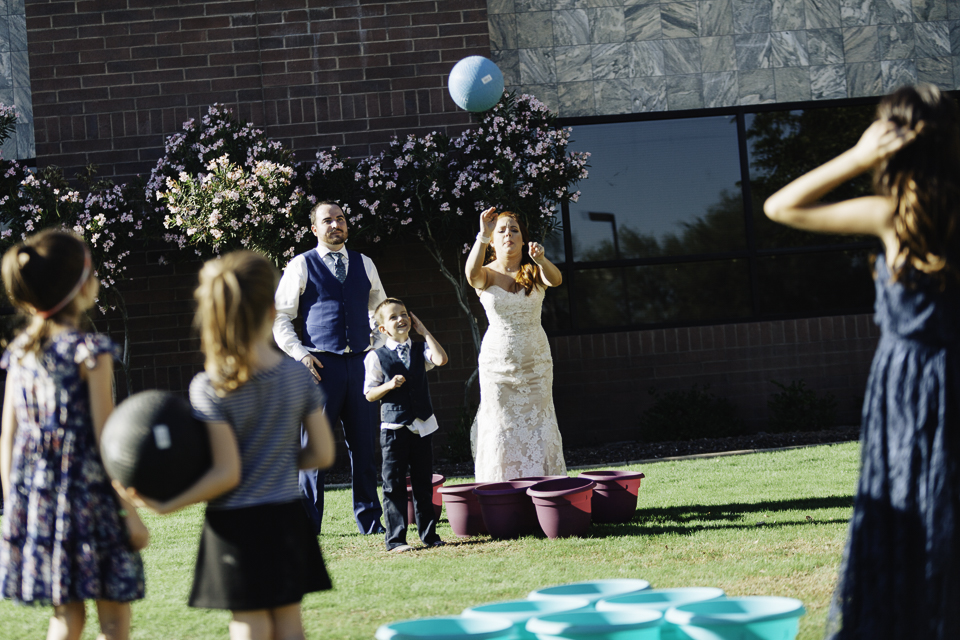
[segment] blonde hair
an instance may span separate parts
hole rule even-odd
[[[205,356],[204,367],[216,392],[222,396],[238,388],[249,380],[253,348],[270,316],[278,279],[278,272],[271,262],[261,255],[250,251],[237,251],[205,263],[199,275],[200,283],[195,292],[198,305],[196,323],[200,331],[202,350]]]
[[[874,175],[874,186],[878,194],[892,197],[896,201],[895,230],[899,243],[899,250],[895,264],[889,266],[893,280],[903,282],[908,267],[938,279],[942,288],[946,286],[948,274],[954,281],[959,279],[954,261],[959,257],[957,227],[960,203],[960,113],[954,100],[942,94],[938,88],[927,83],[901,88],[883,99],[878,107],[877,118],[895,123],[900,130],[916,132],[916,139],[879,165]]]
[[[515,282],[525,290],[525,295],[529,295],[535,287],[541,287],[539,267],[530,256],[528,250],[529,237],[528,230],[525,224],[516,213],[509,211],[504,211],[498,214],[497,223],[503,217],[508,217],[515,221],[520,229],[522,245],[521,264],[515,277]],[[484,264],[488,264],[496,260],[496,252],[491,242],[487,248]]]
[[[82,286],[91,275],[89,250],[82,239],[68,231],[48,229],[29,237],[6,251],[0,269],[7,296],[14,306],[31,318],[24,332],[26,337],[24,347],[27,352],[38,350],[52,334],[53,327],[66,321],[75,321],[79,315],[77,296]]]

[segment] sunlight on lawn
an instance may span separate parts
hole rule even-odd
[[[309,639],[370,639],[379,625],[402,619],[458,613],[467,607],[493,601],[525,597],[530,591],[551,585],[600,578],[633,577],[649,580],[653,587],[718,586],[731,595],[778,595],[800,598],[809,612],[801,620],[800,640],[820,638],[846,532],[859,460],[859,445],[850,443],[761,454],[646,464],[636,517],[624,525],[592,525],[587,537],[558,540],[531,538],[498,541],[485,537],[458,540],[443,517],[438,531],[449,546],[399,555],[387,554],[381,537],[360,537],[354,527],[348,490],[328,491],[321,546],[335,587],[332,591],[308,595],[303,602],[303,618]],[[186,606],[203,509],[195,507],[170,517],[144,517],[153,537],[144,558],[147,569],[147,599],[133,606],[134,639],[184,639],[227,638],[228,613],[191,609]],[[34,639],[45,635],[49,611],[0,603],[0,635],[6,640]],[[95,639],[97,628],[95,611],[90,607],[84,639]],[[416,541],[415,529],[410,530],[408,541]],[[448,484],[471,479],[449,479]]]

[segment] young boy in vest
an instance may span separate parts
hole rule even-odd
[[[406,480],[408,468],[412,489],[416,524],[421,541],[428,547],[445,544],[436,533],[437,519],[432,502],[432,433],[438,429],[429,394],[426,372],[436,366],[443,366],[448,360],[446,352],[414,314],[408,312],[403,302],[390,297],[379,304],[374,314],[380,332],[386,335],[386,345],[368,353],[364,361],[365,371],[364,394],[369,402],[381,401],[381,424],[380,439],[383,459],[382,474],[387,551],[404,552],[413,549],[406,542],[407,489]],[[426,342],[412,342],[409,337],[411,327],[424,337]]]

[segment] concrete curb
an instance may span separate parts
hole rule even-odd
[[[750,449],[687,455],[657,458],[652,458],[608,463],[601,465],[592,465],[569,467],[568,470],[584,470],[644,464],[651,464],[660,462],[704,459],[760,453],[768,453],[824,446],[831,446],[855,441],[849,440],[841,441],[764,449]],[[350,484],[342,483],[325,485],[325,489],[344,489],[351,488]],[[448,478],[464,478],[473,476],[451,476]]]
[[[743,455],[758,453],[767,453],[824,446],[831,446],[854,441],[848,440],[832,442],[763,449],[750,449],[687,455],[668,457],[644,459],[600,465],[594,465],[571,467],[569,468],[578,470],[599,469],[608,466],[622,466],[642,464],[650,464],[660,462],[702,459]]]

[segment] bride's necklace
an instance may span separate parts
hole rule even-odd
[[[514,273],[518,271],[521,265],[517,265],[516,267],[511,267],[501,263],[504,272],[509,274]]]

